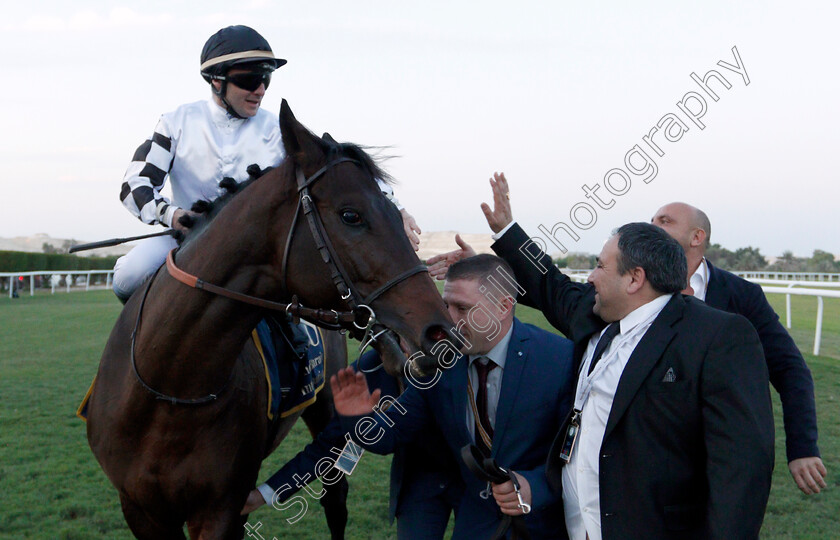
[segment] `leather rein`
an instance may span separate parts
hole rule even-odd
[[[343,300],[351,310],[342,312],[305,307],[298,302],[297,296],[293,294],[291,303],[277,302],[245,294],[207,282],[182,270],[176,265],[174,254],[177,248],[168,253],[166,260],[166,269],[173,278],[188,286],[261,308],[290,314],[296,323],[302,318],[313,324],[331,330],[364,331],[366,344],[374,341],[379,334],[373,334],[374,325],[378,325],[375,313],[370,305],[384,293],[413,275],[428,271],[428,267],[421,264],[407,270],[394,277],[365,297],[361,297],[352,286],[352,281],[341,263],[325,229],[316,205],[311,196],[310,187],[331,168],[341,163],[348,162],[361,166],[360,162],[351,158],[341,157],[329,162],[309,177],[305,177],[300,167],[296,166],[298,202],[289,230],[281,266],[281,281],[286,291],[288,260],[299,214],[302,208],[320,256],[330,270],[331,278]],[[226,388],[233,376],[233,370],[230,378],[219,391],[197,399],[184,399],[166,395],[154,389],[143,380],[138,371],[134,354],[136,337],[139,327],[142,312],[154,275],[145,290],[131,338],[131,361],[134,372],[141,385],[158,399],[175,404],[195,405],[213,401]]]

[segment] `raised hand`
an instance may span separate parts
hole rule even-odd
[[[354,371],[351,366],[340,371],[330,378],[330,383],[336,412],[343,416],[360,416],[372,413],[374,407],[379,401],[381,392],[379,388],[370,394],[364,375]]]
[[[463,259],[476,255],[475,250],[461,238],[459,234],[456,234],[455,241],[460,248],[452,251],[434,256],[427,260],[427,264],[429,268],[430,275],[434,278],[439,280],[443,280],[450,265]]]
[[[504,173],[494,173],[494,177],[489,180],[493,194],[494,208],[491,210],[488,204],[482,203],[481,208],[493,233],[498,233],[513,221],[508,184],[506,179]]]

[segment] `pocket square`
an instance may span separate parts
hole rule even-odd
[[[676,381],[676,376],[673,367],[669,367],[669,368],[666,373],[662,380],[663,383],[672,383]]]

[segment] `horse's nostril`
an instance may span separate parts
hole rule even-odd
[[[448,337],[446,331],[440,326],[432,326],[427,332],[427,337],[431,340],[435,342],[443,340]]]

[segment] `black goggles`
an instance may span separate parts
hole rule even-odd
[[[256,91],[260,85],[264,85],[267,90],[271,79],[271,72],[247,72],[225,76],[225,80],[244,90],[251,92]]]

